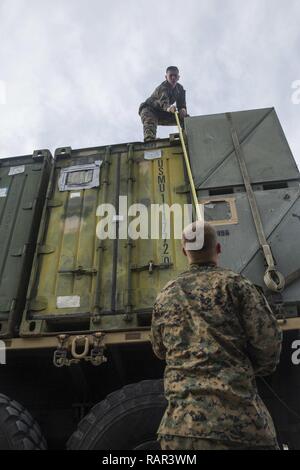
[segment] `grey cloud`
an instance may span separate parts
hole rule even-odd
[[[7,82],[7,105],[0,105],[0,156],[6,156],[30,153],[33,148],[55,148],[67,144],[74,148],[141,140],[142,131],[137,109],[140,102],[163,80],[165,67],[172,63],[180,65],[182,82],[187,90],[189,113],[195,115],[271,106],[275,106],[297,161],[300,163],[300,146],[297,136],[300,107],[291,103],[292,82],[300,78],[297,58],[299,49],[298,0],[291,0],[287,3],[277,0],[255,0],[242,6],[239,0],[189,0],[185,3],[178,0],[151,1],[135,0],[110,2],[101,0],[45,0],[41,2],[34,0],[2,0],[0,7],[0,80]],[[159,136],[167,136],[173,128],[159,128]]]

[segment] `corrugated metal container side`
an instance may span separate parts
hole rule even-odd
[[[48,204],[42,224],[20,334],[24,336],[44,335],[67,331],[126,330],[149,325],[153,303],[159,290],[187,266],[180,248],[180,240],[145,240],[109,239],[100,241],[95,234],[99,219],[96,215],[98,205],[105,203],[114,204],[119,212],[119,196],[128,196],[128,207],[133,203],[142,203],[148,207],[153,203],[183,204],[188,202],[188,195],[183,191],[185,170],[180,143],[175,140],[171,146],[169,139],[162,139],[153,144],[138,143],[77,150],[60,149],[56,152],[55,167]],[[116,223],[119,231],[123,223]]]
[[[17,333],[18,325],[24,308],[27,289],[37,236],[51,169],[52,157],[48,150],[42,150],[32,153],[34,155],[0,159],[0,337],[8,337]]]

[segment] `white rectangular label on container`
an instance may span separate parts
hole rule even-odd
[[[8,192],[8,188],[0,188],[0,198],[5,198],[7,196]]]
[[[72,192],[71,194],[70,192],[70,197],[71,199],[75,198],[79,198],[81,195],[81,193],[79,192]]]
[[[57,308],[79,308],[80,306],[80,296],[61,296],[57,297]]]
[[[162,150],[151,150],[149,151],[145,151],[144,153],[144,157],[146,160],[150,160],[157,159],[162,157]]]
[[[23,164],[22,166],[12,167],[10,169],[8,176],[11,176],[24,173],[25,171],[25,167]]]

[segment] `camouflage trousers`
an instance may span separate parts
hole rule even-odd
[[[153,140],[156,138],[157,126],[159,125],[168,126],[172,126],[176,125],[176,121],[175,116],[173,113],[163,111],[159,111],[154,110],[149,107],[144,107],[140,112],[140,116],[143,124],[144,136],[144,141]],[[181,127],[184,127],[184,120],[180,119]]]
[[[278,445],[270,446],[250,446],[246,444],[226,441],[221,441],[210,439],[195,438],[191,437],[186,437],[166,435],[159,435],[158,440],[160,444],[162,450],[280,450]]]

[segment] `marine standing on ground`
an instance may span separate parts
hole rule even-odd
[[[166,359],[164,382],[168,406],[158,431],[162,450],[255,449],[279,449],[272,419],[258,394],[254,376],[270,375],[278,365],[281,348],[282,334],[275,317],[266,299],[247,278],[230,270],[218,266],[218,258],[221,251],[214,228],[205,222],[204,229],[204,244],[201,250],[191,250],[191,237],[201,229],[201,223],[196,222],[183,231],[183,251],[189,261],[189,269],[167,284],[158,296],[154,305],[151,334],[154,352],[161,359]]]
[[[174,115],[177,106],[182,128],[184,119],[187,115],[186,102],[186,93],[182,85],[178,83],[180,78],[178,68],[175,66],[169,66],[166,71],[166,80],[159,85],[148,99],[140,105],[139,112],[143,125],[145,142],[155,140],[158,125],[176,125],[176,120]],[[174,104],[176,101],[176,107]]]

